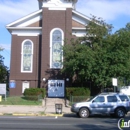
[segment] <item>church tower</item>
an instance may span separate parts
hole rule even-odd
[[[65,79],[65,75],[61,74],[61,70],[63,66],[62,64],[63,60],[63,54],[62,47],[64,44],[65,40],[66,40],[70,41],[72,32],[72,11],[75,7],[75,2],[76,4],[77,0],[39,0],[39,8],[43,10],[42,13],[42,33],[41,56],[41,80],[46,78],[47,82],[43,82],[42,87],[47,87],[49,83],[48,81],[55,82],[59,82]]]

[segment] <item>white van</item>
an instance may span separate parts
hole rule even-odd
[[[129,96],[130,98],[130,86],[124,86],[120,88],[120,92],[125,94]]]

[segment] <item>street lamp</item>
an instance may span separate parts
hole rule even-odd
[[[45,90],[45,106],[46,104],[46,99],[47,93],[46,82],[46,78],[44,78],[42,79],[44,83],[43,82],[43,86]]]
[[[66,87],[68,86],[69,78],[66,78],[66,82],[65,89],[65,107],[67,107],[67,103],[66,94]]]
[[[43,78],[44,83],[46,80],[46,78]]]
[[[66,78],[67,83],[69,80],[69,78]]]

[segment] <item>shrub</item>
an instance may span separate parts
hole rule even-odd
[[[68,98],[70,95],[75,96],[90,96],[90,90],[88,88],[84,87],[68,87],[70,88],[66,88],[66,94]]]
[[[46,90],[42,88],[27,88],[26,90],[25,88],[24,95],[27,99],[34,100],[38,100],[40,95],[41,95],[42,99],[43,97],[44,99]]]

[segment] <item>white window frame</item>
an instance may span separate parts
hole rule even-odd
[[[22,44],[22,45],[21,49],[22,47],[21,52],[21,72],[24,73],[32,73],[33,65],[33,48],[34,44],[33,43],[30,39],[27,39],[23,41]],[[31,56],[32,54],[31,59],[31,70],[29,71],[24,71],[23,68],[23,49],[24,43],[27,41],[31,42],[32,46],[32,49]]]
[[[51,30],[50,35],[50,68],[53,69],[62,69],[63,68],[63,64],[61,68],[52,67],[52,37],[53,39],[52,35],[53,37],[53,32],[57,30],[59,30],[61,32],[62,36],[62,38],[61,45],[64,46],[64,33],[62,29],[58,28],[55,28]],[[63,54],[62,56],[62,64],[63,62]]]

